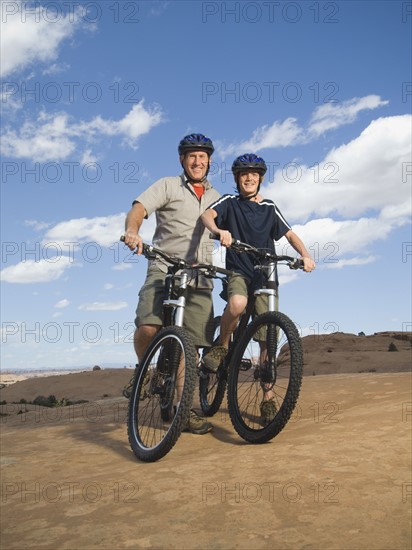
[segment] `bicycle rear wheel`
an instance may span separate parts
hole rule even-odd
[[[300,336],[293,322],[285,315],[279,312],[268,312],[256,317],[248,326],[235,349],[228,375],[228,405],[230,417],[236,431],[245,440],[254,443],[263,443],[272,439],[284,428],[291,416],[296,405],[302,381],[303,367],[303,357]],[[270,414],[262,413],[261,403],[270,401]]]
[[[223,364],[215,374],[207,371],[202,368],[202,363],[201,361],[199,375],[199,399],[201,408],[206,416],[213,416],[219,409],[223,400],[226,389],[227,381],[227,368]],[[213,345],[217,344],[220,332],[221,315],[214,318],[214,334]],[[205,348],[203,351],[203,355],[208,352],[210,348]]]
[[[139,372],[135,379],[129,402],[128,421],[128,436],[131,447],[134,453],[140,460],[151,462],[158,460],[167,454],[175,444],[182,430],[188,422],[193,395],[196,373],[196,351],[191,338],[182,327],[168,327],[161,330],[151,342],[139,367]]]

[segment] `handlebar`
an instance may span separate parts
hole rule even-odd
[[[253,254],[258,259],[262,261],[273,261],[276,263],[284,262],[292,270],[303,269],[304,263],[302,259],[297,258],[286,255],[278,255],[275,253],[265,249],[260,249],[236,239],[234,238],[230,247],[235,253],[241,253],[245,252]],[[214,240],[220,240],[219,235],[210,232],[210,238]]]
[[[180,269],[194,269],[204,271],[205,277],[217,278],[217,273],[226,276],[230,276],[235,274],[235,272],[210,264],[201,263],[197,264],[192,264],[184,260],[166,253],[160,249],[146,243],[142,243],[143,250],[142,253],[146,258],[151,260],[160,258]],[[125,241],[125,237],[121,236],[119,241],[124,242]],[[138,254],[137,250],[133,250],[133,254]]]

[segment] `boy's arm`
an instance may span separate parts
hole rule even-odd
[[[201,215],[201,219],[206,228],[213,233],[219,235],[220,239],[220,243],[224,246],[230,247],[232,243],[232,236],[230,232],[226,230],[219,229],[215,222],[215,220],[218,214],[213,208],[209,208]]]
[[[309,272],[315,269],[315,263],[308,252],[303,242],[298,235],[291,230],[289,230],[285,235],[286,238],[291,245],[301,256],[303,260],[304,264],[304,271]]]

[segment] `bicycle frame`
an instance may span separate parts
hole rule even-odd
[[[261,288],[249,293],[246,309],[242,315],[232,337],[229,347],[228,353],[223,363],[224,369],[227,370],[237,344],[240,338],[247,326],[249,321],[253,317],[257,296],[268,296],[268,305],[267,312],[273,312],[278,311],[279,299],[279,284],[277,264],[283,261],[287,263],[290,269],[299,269],[303,267],[303,261],[289,256],[277,256],[275,253],[258,249],[246,243],[234,240],[232,244],[233,250],[238,253],[249,252],[255,255],[258,259],[263,261],[264,264],[254,267],[263,271],[265,277],[265,281]],[[215,240],[219,238],[212,234],[209,237]]]

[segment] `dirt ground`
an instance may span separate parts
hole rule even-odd
[[[0,398],[9,404],[2,406],[1,431],[1,549],[8,549],[158,549],[346,549],[406,550],[411,548],[411,514],[412,492],[411,463],[412,429],[411,375],[407,373],[374,373],[309,376],[305,378],[297,409],[285,429],[271,443],[255,446],[243,442],[233,430],[225,406],[213,419],[214,431],[204,436],[183,434],[171,452],[159,462],[148,464],[136,460],[128,445],[125,422],[126,399],[111,395],[105,387],[121,388],[128,372],[107,373],[87,373],[89,384],[80,373],[58,377],[65,386],[66,397],[88,395],[90,402],[57,409],[11,404],[13,391],[22,398],[25,380],[2,390]],[[44,396],[50,393],[46,381],[56,390],[55,381],[37,380]],[[22,407],[31,410],[17,415]]]

